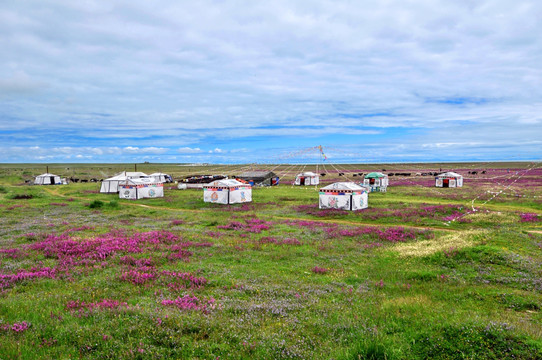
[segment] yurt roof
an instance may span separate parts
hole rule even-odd
[[[129,177],[137,178],[138,177],[147,177],[148,175],[142,172],[122,172],[110,178],[105,179],[106,181],[113,180],[124,180],[128,178]]]
[[[387,175],[380,172],[371,172],[364,177],[367,178],[382,178],[387,176]]]
[[[350,190],[354,191],[361,190],[365,190],[365,188],[353,182],[338,182],[331,184],[320,189],[323,190]]]
[[[148,175],[142,172],[124,172],[124,173],[125,176],[130,177],[147,177]],[[123,173],[118,174],[121,175],[123,174]]]
[[[148,176],[156,176],[169,175],[169,174],[158,172],[156,173],[151,174]]]
[[[461,177],[463,176],[454,172],[444,172],[446,173],[439,174],[438,177],[454,177],[456,178]]]
[[[161,185],[161,182],[156,182],[154,179],[150,178],[136,178],[132,179],[127,179],[120,184],[123,185],[125,184],[128,185],[133,185],[152,184],[156,184],[160,183]]]
[[[309,177],[318,176],[316,173],[310,172],[303,172],[297,175],[298,177],[301,176]]]
[[[226,187],[247,186],[251,186],[234,179],[223,179],[221,180],[217,180],[207,184],[203,186],[206,187],[215,187],[213,186],[220,187]]]
[[[50,173],[45,173],[37,176],[38,177],[56,177],[59,175],[55,175]]]

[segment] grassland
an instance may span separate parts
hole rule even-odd
[[[495,164],[456,164],[340,165],[340,169],[294,165],[266,165],[282,177],[280,187],[254,189],[251,204],[224,206],[203,203],[201,190],[180,190],[166,184],[165,198],[130,201],[99,193],[99,183],[74,183],[64,186],[31,186],[24,183],[46,169],[32,164],[0,164],[0,359],[243,359],[542,359],[542,170],[534,163],[499,163]],[[396,172],[410,172],[412,176],[391,178],[388,193],[370,193],[368,209],[354,213],[318,209],[316,187],[291,187],[293,176],[302,169],[326,173],[323,182],[360,179],[358,173],[384,169]],[[214,166],[139,164],[137,171],[171,173],[176,179],[195,173],[235,174],[255,166]],[[49,165],[49,171],[66,177],[105,178],[123,170],[133,170],[133,165],[91,164]],[[415,174],[443,169],[465,174],[465,187],[457,189],[435,189],[432,178]]]

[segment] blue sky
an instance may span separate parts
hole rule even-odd
[[[152,1],[32,1],[20,0],[0,3],[0,162],[165,162],[258,163],[318,161],[318,151],[303,151],[321,144],[330,162],[379,162],[456,161],[541,159],[542,151],[542,1],[439,1],[380,1]]]

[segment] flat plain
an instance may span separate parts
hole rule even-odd
[[[46,170],[42,164],[0,164],[0,359],[428,359],[542,359],[542,168],[538,162],[510,163],[420,164],[228,165],[137,164],[137,171],[170,173],[176,180],[192,174],[223,174],[232,176],[248,169],[270,169],[282,178],[279,187],[253,187],[253,203],[226,206],[204,203],[202,190],[178,190],[175,184],[166,184],[164,198],[133,201],[99,193],[100,183],[79,180],[103,179],[124,170],[135,171],[134,164],[51,164],[48,172],[80,181],[66,185],[34,186],[25,183]],[[295,175],[303,170],[323,173],[322,185],[337,181],[360,181],[360,174],[383,170],[408,176],[391,176],[387,193],[369,193],[369,209],[354,212],[318,209],[318,187],[292,186]],[[463,188],[436,188],[434,177],[422,174],[451,170],[464,175]]]

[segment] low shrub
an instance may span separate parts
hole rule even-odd
[[[32,199],[34,196],[31,194],[14,194],[8,197],[11,199],[22,200]]]
[[[89,204],[89,208],[93,209],[98,208],[102,208],[104,206],[104,202],[100,200],[94,200]]]
[[[390,360],[402,358],[401,356],[397,354],[397,350],[388,342],[383,341],[383,339],[378,338],[375,336],[369,336],[368,338],[364,339],[359,342],[355,343],[353,347],[340,357],[338,359],[351,360],[367,359],[376,360]]]

